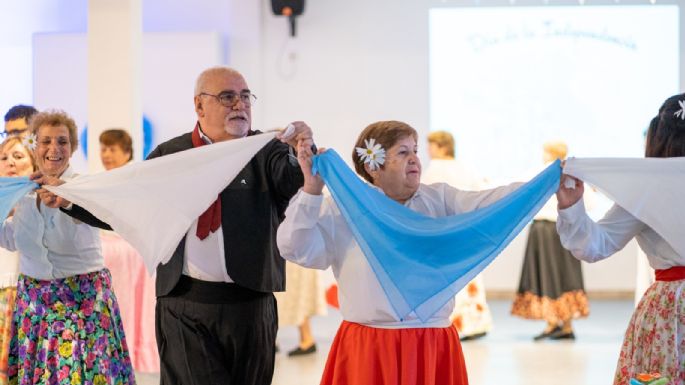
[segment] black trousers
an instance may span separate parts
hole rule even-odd
[[[261,293],[246,289],[234,284],[206,282],[184,276],[170,295],[157,298],[156,313],[156,334],[161,366],[161,385],[267,385],[271,383],[274,370],[275,352],[275,339],[277,331],[277,317],[276,302],[272,293]]]

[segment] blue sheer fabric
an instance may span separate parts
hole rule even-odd
[[[39,187],[35,182],[30,181],[28,177],[0,177],[0,221],[4,221],[11,210],[19,200],[21,198],[29,192]]]
[[[467,213],[446,217],[432,218],[416,212],[390,199],[365,183],[349,168],[335,151],[330,150],[314,158],[313,171],[321,175],[348,224],[398,316],[402,318],[414,311],[421,320],[425,322],[492,261],[501,252],[532,218],[558,188],[561,172],[560,162],[555,162],[533,179],[505,197],[489,206]]]

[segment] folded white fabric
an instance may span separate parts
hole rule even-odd
[[[136,248],[143,258],[148,271],[153,274],[158,264],[168,262],[179,242],[196,219],[210,206],[257,152],[276,136],[273,132],[227,141],[184,151],[138,163],[131,164],[114,170],[79,177],[61,186],[44,186],[50,191],[84,208],[101,220],[109,224],[113,229]]]
[[[563,172],[592,185],[631,214],[646,224],[666,240],[678,254],[685,255],[685,204],[685,157],[672,158],[572,158],[567,160]]]

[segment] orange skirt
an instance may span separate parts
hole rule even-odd
[[[321,382],[323,385],[467,385],[468,381],[464,359],[457,331],[454,327],[434,328],[383,329],[364,326],[360,324],[343,321],[337,333],[331,348]]]

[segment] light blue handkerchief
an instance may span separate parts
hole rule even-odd
[[[4,221],[11,210],[19,200],[21,198],[29,192],[39,187],[35,182],[30,181],[28,177],[0,177],[0,221]]]
[[[425,322],[483,269],[508,245],[558,188],[561,172],[560,162],[555,162],[533,179],[507,196],[487,207],[463,214],[446,217],[432,218],[413,211],[392,200],[369,186],[356,176],[335,151],[331,150],[315,157],[313,170],[321,175],[379,280],[390,302],[401,319],[413,311]]]

